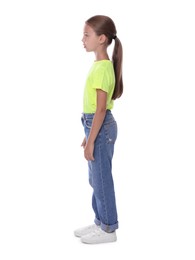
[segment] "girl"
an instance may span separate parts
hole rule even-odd
[[[112,161],[114,149],[114,145],[117,137],[117,125],[111,111],[113,107],[114,100],[122,95],[123,90],[122,71],[122,46],[120,41],[116,34],[116,30],[115,25],[111,18],[101,15],[97,15],[92,17],[85,22],[84,31],[82,42],[87,52],[94,52],[95,56],[95,60],[87,78],[84,93],[82,123],[84,127],[85,137],[82,143],[84,150],[84,158],[88,161],[89,177],[89,182],[93,189],[92,201],[92,205],[95,215],[95,224],[75,230],[75,236],[80,237],[82,242],[91,244],[113,242],[117,240],[116,233],[118,226],[118,222],[114,186],[112,174]],[[115,43],[112,58],[111,62],[106,48],[111,44],[114,39]]]

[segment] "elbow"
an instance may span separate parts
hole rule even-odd
[[[107,111],[106,107],[100,107],[102,108],[97,108],[96,113],[104,115],[106,114],[106,109]]]

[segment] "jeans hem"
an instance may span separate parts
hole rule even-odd
[[[95,218],[94,223],[95,221],[95,224],[101,227],[101,229],[108,233],[114,232],[117,228],[118,230],[118,222],[112,225],[107,225],[103,223],[101,223],[101,221]]]

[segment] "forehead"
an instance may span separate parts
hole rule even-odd
[[[84,27],[84,32],[87,33],[85,32],[90,33],[95,33],[95,32],[92,27],[91,27],[87,24],[85,24]]]

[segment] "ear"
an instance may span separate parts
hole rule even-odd
[[[103,34],[99,36],[99,40],[100,44],[102,44],[106,43],[107,39],[107,37]]]

